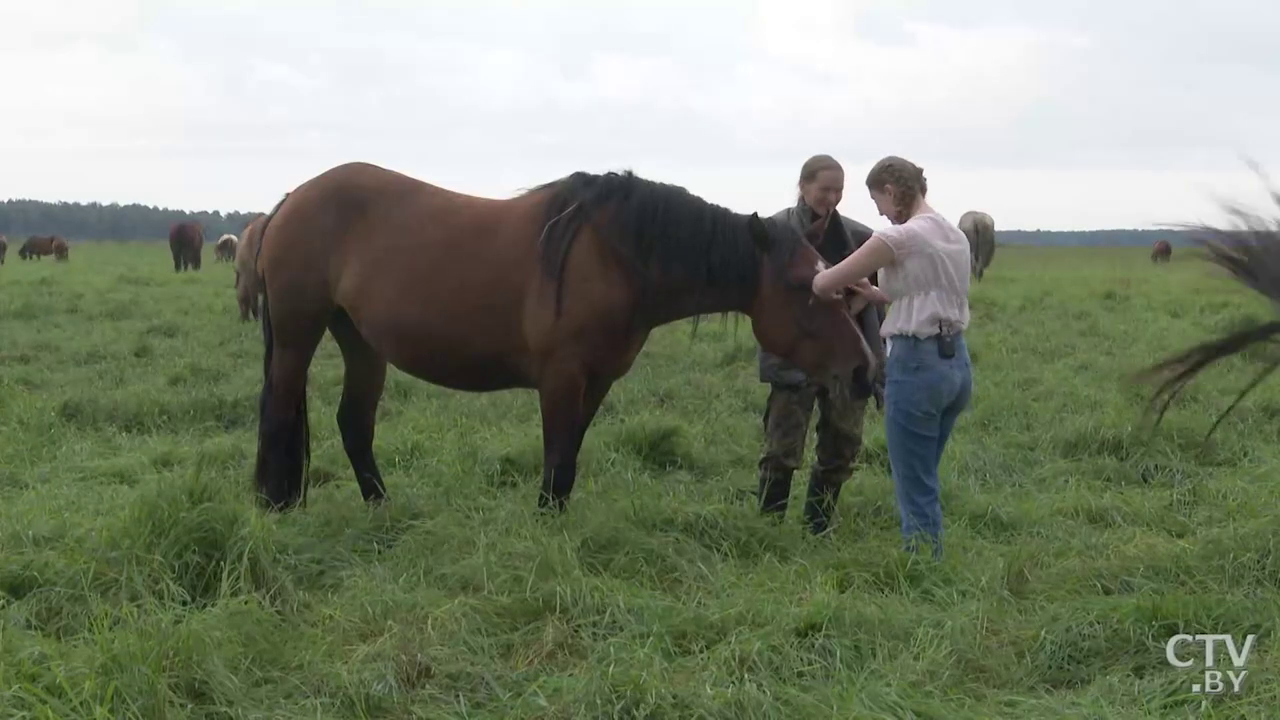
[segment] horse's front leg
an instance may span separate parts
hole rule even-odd
[[[542,488],[538,500],[539,509],[559,513],[564,511],[576,480],[577,460],[586,432],[613,382],[582,372],[567,372],[548,379],[540,389],[540,399],[543,433],[544,455]]]

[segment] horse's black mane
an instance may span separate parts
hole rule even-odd
[[[643,296],[648,296],[653,275],[683,282],[696,291],[726,291],[750,297],[759,284],[759,254],[748,229],[749,216],[709,202],[676,185],[647,180],[627,171],[598,174],[579,172],[533,188],[529,193],[551,188],[552,193],[545,206],[545,230],[539,247],[542,270],[556,285],[556,314],[560,312],[564,267],[574,239],[584,224],[590,223],[634,269]],[[801,241],[798,233],[786,232],[770,219],[762,218],[774,241],[770,262],[789,263]]]
[[[1224,208],[1236,227],[1216,227],[1205,224],[1180,224],[1180,228],[1193,230],[1197,242],[1206,251],[1205,259],[1225,270],[1238,282],[1280,307],[1280,192],[1269,188],[1269,195],[1278,212],[1270,217],[1254,213],[1234,203],[1224,203]],[[1161,379],[1160,384],[1148,403],[1148,413],[1154,413],[1156,425],[1186,385],[1209,366],[1225,358],[1243,353],[1254,345],[1274,346],[1280,338],[1280,319],[1257,323],[1215,339],[1203,342],[1147,368],[1137,376],[1144,380]],[[1280,360],[1273,355],[1266,363],[1262,371],[1251,380],[1219,416],[1206,434],[1206,440],[1225,418],[1254,388],[1280,367]],[[1262,175],[1261,169],[1255,166],[1255,171]]]

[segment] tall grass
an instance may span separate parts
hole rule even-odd
[[[303,512],[265,517],[249,501],[262,349],[258,327],[237,321],[230,268],[207,259],[202,273],[174,275],[165,246],[76,244],[70,263],[8,261],[0,274],[0,715],[11,718],[988,718],[1263,717],[1280,707],[1280,665],[1271,649],[1280,603],[1279,386],[1265,386],[1239,407],[1207,445],[1200,438],[1258,359],[1233,359],[1196,382],[1152,438],[1136,431],[1147,389],[1125,384],[1134,369],[1269,309],[1179,250],[1170,266],[1152,266],[1145,250],[1004,248],[972,297],[975,394],[943,463],[948,556],[938,565],[901,555],[880,414],[868,412],[863,464],[843,494],[834,538],[810,539],[798,516],[804,473],[799,474],[788,523],[774,527],[751,507],[765,388],[757,382],[750,325],[679,323],[656,332],[632,373],[615,387],[586,439],[577,487],[566,517],[546,520],[534,511],[542,457],[537,405],[532,392],[470,395],[443,390],[391,371],[374,445],[393,501],[372,511],[362,505],[333,420],[341,384],[341,356],[327,337],[311,373],[315,489]],[[1163,642],[1179,632],[1259,633],[1243,694],[1202,700],[1188,691],[1196,673],[1167,666]]]

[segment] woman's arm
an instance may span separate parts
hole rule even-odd
[[[824,299],[832,299],[844,293],[845,289],[891,263],[895,258],[894,250],[890,246],[877,232],[868,241],[838,264],[819,273],[813,278],[812,287],[815,295]]]
[[[887,304],[891,301],[886,294],[877,287],[871,284],[870,280],[864,279],[857,281],[853,288],[859,297],[864,298],[870,303],[878,305],[883,305]]]

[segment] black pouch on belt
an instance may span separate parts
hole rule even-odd
[[[939,357],[943,359],[950,359],[954,357],[956,351],[955,340],[955,336],[943,328],[941,323],[939,323],[939,333],[937,337],[937,345]]]

